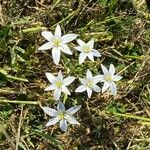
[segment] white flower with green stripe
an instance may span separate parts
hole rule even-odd
[[[38,48],[38,50],[45,50],[52,49],[52,57],[55,64],[58,65],[60,60],[61,51],[70,55],[72,55],[72,51],[70,49],[67,45],[67,43],[68,43],[74,40],[77,36],[77,34],[66,34],[62,36],[60,25],[56,25],[58,26],[56,27],[54,35],[50,32],[48,31],[44,31],[41,33],[42,35],[48,42]]]
[[[94,57],[101,57],[100,51],[99,53],[96,49],[92,48],[94,47],[94,40],[93,39],[91,40],[87,43],[86,43],[83,41],[79,39],[78,38],[77,43],[80,45],[76,47],[74,47],[76,50],[81,52],[79,56],[79,64],[82,64],[85,60],[87,57],[92,61],[94,62]]]
[[[51,85],[46,88],[45,87],[45,91],[49,91],[54,90],[54,98],[56,101],[59,100],[62,92],[68,95],[70,95],[70,92],[67,87],[69,85],[75,80],[75,77],[71,76],[66,77],[68,78],[63,79],[63,75],[61,71],[59,71],[58,75],[56,78],[53,74],[49,73],[46,73],[46,76],[49,81],[51,84]]]
[[[117,93],[117,90],[116,85],[114,81],[118,81],[122,79],[122,76],[118,75],[115,75],[115,68],[113,64],[110,64],[109,70],[104,66],[101,64],[101,67],[104,75],[99,75],[99,80],[102,82],[104,82],[102,89],[102,93],[108,90],[109,89],[114,97]]]
[[[92,72],[88,69],[86,73],[86,78],[85,79],[81,78],[79,80],[81,81],[82,85],[78,87],[75,91],[75,92],[79,92],[80,93],[86,91],[87,91],[88,97],[91,98],[92,92],[92,91],[99,92],[101,91],[100,87],[97,85],[96,85],[99,81],[99,75],[97,75],[93,77]]]
[[[68,127],[67,123],[72,124],[80,125],[78,124],[80,124],[73,115],[82,107],[80,106],[76,106],[69,108],[71,109],[66,110],[64,104],[61,102],[60,101],[57,105],[57,110],[53,109],[49,107],[42,107],[43,111],[48,115],[52,117],[53,117],[53,118],[49,120],[49,121],[46,125],[46,126],[50,126],[56,124],[58,121],[59,123],[60,129],[65,132],[66,132]]]

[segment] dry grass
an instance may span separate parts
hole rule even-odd
[[[142,0],[120,1],[122,0],[89,0],[74,0],[76,1],[67,0],[63,1],[59,0],[41,0],[37,1],[27,0],[6,0],[1,3],[0,10],[0,85],[0,150],[8,150],[19,149],[28,150],[52,150],[56,149],[73,150],[114,150],[150,150],[150,48],[150,16],[146,1]],[[86,69],[91,69],[94,74],[101,72],[100,63],[107,65],[112,63],[116,66],[116,70],[124,77],[118,84],[118,93],[116,97],[109,96],[109,93],[100,94],[94,94],[91,99],[87,99],[86,94],[77,94],[73,92],[66,102],[67,107],[77,104],[81,104],[82,108],[78,113],[77,117],[81,124],[80,126],[70,126],[68,132],[63,134],[57,126],[46,128],[45,125],[48,119],[44,114],[40,107],[45,105],[55,107],[55,101],[53,100],[51,92],[44,92],[43,90],[48,83],[45,76],[45,72],[57,73],[60,69],[66,74],[73,75],[80,77],[84,76]],[[91,38],[96,39],[95,47],[102,53],[103,57],[93,63],[89,61],[82,65],[77,64],[78,53],[74,52],[74,56],[69,56],[63,55],[59,66],[54,65],[51,56],[51,51],[44,53],[37,52],[37,49],[44,41],[40,34],[43,30],[47,29],[53,31],[58,22],[63,28],[63,33],[71,32],[79,34],[82,39],[87,41]],[[18,100],[21,104],[22,101],[33,102],[33,105],[17,104]],[[78,80],[70,87],[73,91],[78,84]],[[9,101],[4,103],[4,99]],[[72,47],[76,42],[70,46]]]

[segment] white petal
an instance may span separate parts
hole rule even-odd
[[[104,82],[102,89],[102,93],[106,91],[110,86],[109,82]]]
[[[57,77],[57,81],[59,81],[63,82],[63,75],[61,71],[61,69],[58,73],[58,77],[57,75],[56,79]]]
[[[92,92],[93,91],[89,88],[87,88],[88,99],[89,98],[91,98]]]
[[[114,82],[111,82],[110,87],[110,91],[111,89],[112,95],[116,96],[115,95],[117,94],[117,90],[116,86]]]
[[[86,89],[86,87],[82,85],[78,87],[75,91],[76,92],[80,92],[78,93],[85,91]]]
[[[70,92],[67,87],[63,86],[62,88],[62,92],[64,92],[66,94],[70,95]]]
[[[76,50],[81,52],[82,50],[83,49],[79,46],[73,48],[76,49]]]
[[[54,98],[56,101],[60,99],[61,94],[61,90],[57,89],[55,90],[54,91]]]
[[[49,82],[54,83],[56,79],[56,78],[53,74],[49,73],[46,73],[46,76],[49,81]]]
[[[77,43],[82,47],[86,45],[85,42],[79,39],[78,38]]]
[[[95,85],[94,84],[93,89],[95,92],[100,92],[101,90],[99,86]]]
[[[61,30],[60,25],[57,25],[55,31],[55,37],[61,37]]]
[[[88,69],[86,73],[86,76],[87,80],[92,80],[93,78],[92,72]]]
[[[39,50],[48,50],[52,48],[54,46],[49,42],[48,42],[44,44],[37,49]]]
[[[86,56],[82,51],[79,56],[79,64],[81,64],[85,61],[86,57]]]
[[[99,82],[100,82],[100,75],[97,75],[93,77],[93,83],[96,84]]]
[[[60,101],[59,102],[57,105],[57,110],[60,111],[65,111],[65,107],[63,103]]]
[[[67,114],[72,115],[78,111],[81,107],[81,104],[80,106],[76,106],[72,107],[66,111]]]
[[[109,74],[109,72],[106,67],[101,64],[101,67],[104,74]]]
[[[44,91],[48,91],[55,90],[57,88],[53,85],[52,85],[48,86],[48,87],[44,89]]]
[[[86,85],[87,80],[85,79],[79,78],[80,82],[84,85]]]
[[[88,58],[92,61],[94,61],[93,53],[91,52],[89,53],[88,54]]]
[[[66,119],[68,123],[73,124],[78,124],[79,125],[80,124],[73,116],[67,115],[66,114],[65,119]]]
[[[93,49],[92,51],[94,56],[99,57],[101,57],[101,55],[97,50]]]
[[[60,120],[60,129],[65,132],[67,131],[67,121],[65,119],[61,119],[63,120]]]
[[[122,79],[122,76],[118,75],[114,75],[113,77],[113,81],[118,81]]]
[[[58,65],[60,60],[60,49],[56,48],[53,48],[52,51],[52,57],[55,64]]]
[[[114,75],[115,71],[115,68],[113,64],[110,64],[109,71],[111,74],[112,75]]]
[[[58,117],[50,119],[48,123],[47,122],[46,126],[50,126],[56,124],[60,119]]]
[[[101,82],[105,82],[105,76],[103,75],[97,75],[93,78],[100,81]]]
[[[65,34],[67,35],[63,35],[61,38],[63,43],[67,43],[73,41],[75,39],[77,39],[75,38],[79,35],[75,34]]]
[[[51,41],[51,40],[54,36],[51,32],[47,31],[43,31],[41,34],[46,40]]]
[[[54,109],[47,107],[42,107],[43,111],[50,116],[54,117],[55,116],[57,115],[57,111]]]
[[[69,47],[65,44],[64,43],[61,49],[61,51],[70,55],[72,55],[72,52]]]
[[[92,49],[94,45],[94,39],[90,40],[87,44],[87,46],[91,48]]]
[[[67,86],[72,83],[75,79],[75,77],[71,76],[68,77],[63,80],[63,85]]]

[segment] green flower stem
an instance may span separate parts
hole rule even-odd
[[[68,99],[68,95],[66,94],[64,94],[63,101],[64,105],[65,104],[67,99]]]
[[[113,112],[112,114],[115,115],[127,118],[130,118],[140,120],[146,121],[150,122],[150,118],[149,118],[138,116],[127,114],[125,114]],[[109,111],[109,113],[110,113],[110,112]]]
[[[25,104],[34,105],[38,105],[39,103],[35,101],[26,101],[12,100],[7,100],[3,99],[5,100],[0,100],[0,103],[8,103],[21,104]]]

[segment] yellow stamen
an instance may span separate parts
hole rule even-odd
[[[60,112],[58,116],[60,119],[64,119],[65,115],[65,113],[64,112]]]
[[[87,46],[84,46],[83,50],[85,53],[89,53],[91,50],[91,48],[86,45]]]
[[[61,41],[59,39],[55,39],[53,40],[53,44],[55,47],[59,47],[61,45]]]
[[[113,76],[109,75],[105,77],[105,80],[108,81],[112,81],[112,77]]]
[[[62,82],[60,81],[56,81],[55,85],[56,85],[57,88],[61,88],[62,86]]]
[[[87,82],[86,85],[87,86],[90,88],[94,87],[93,86],[93,82],[91,80]]]

